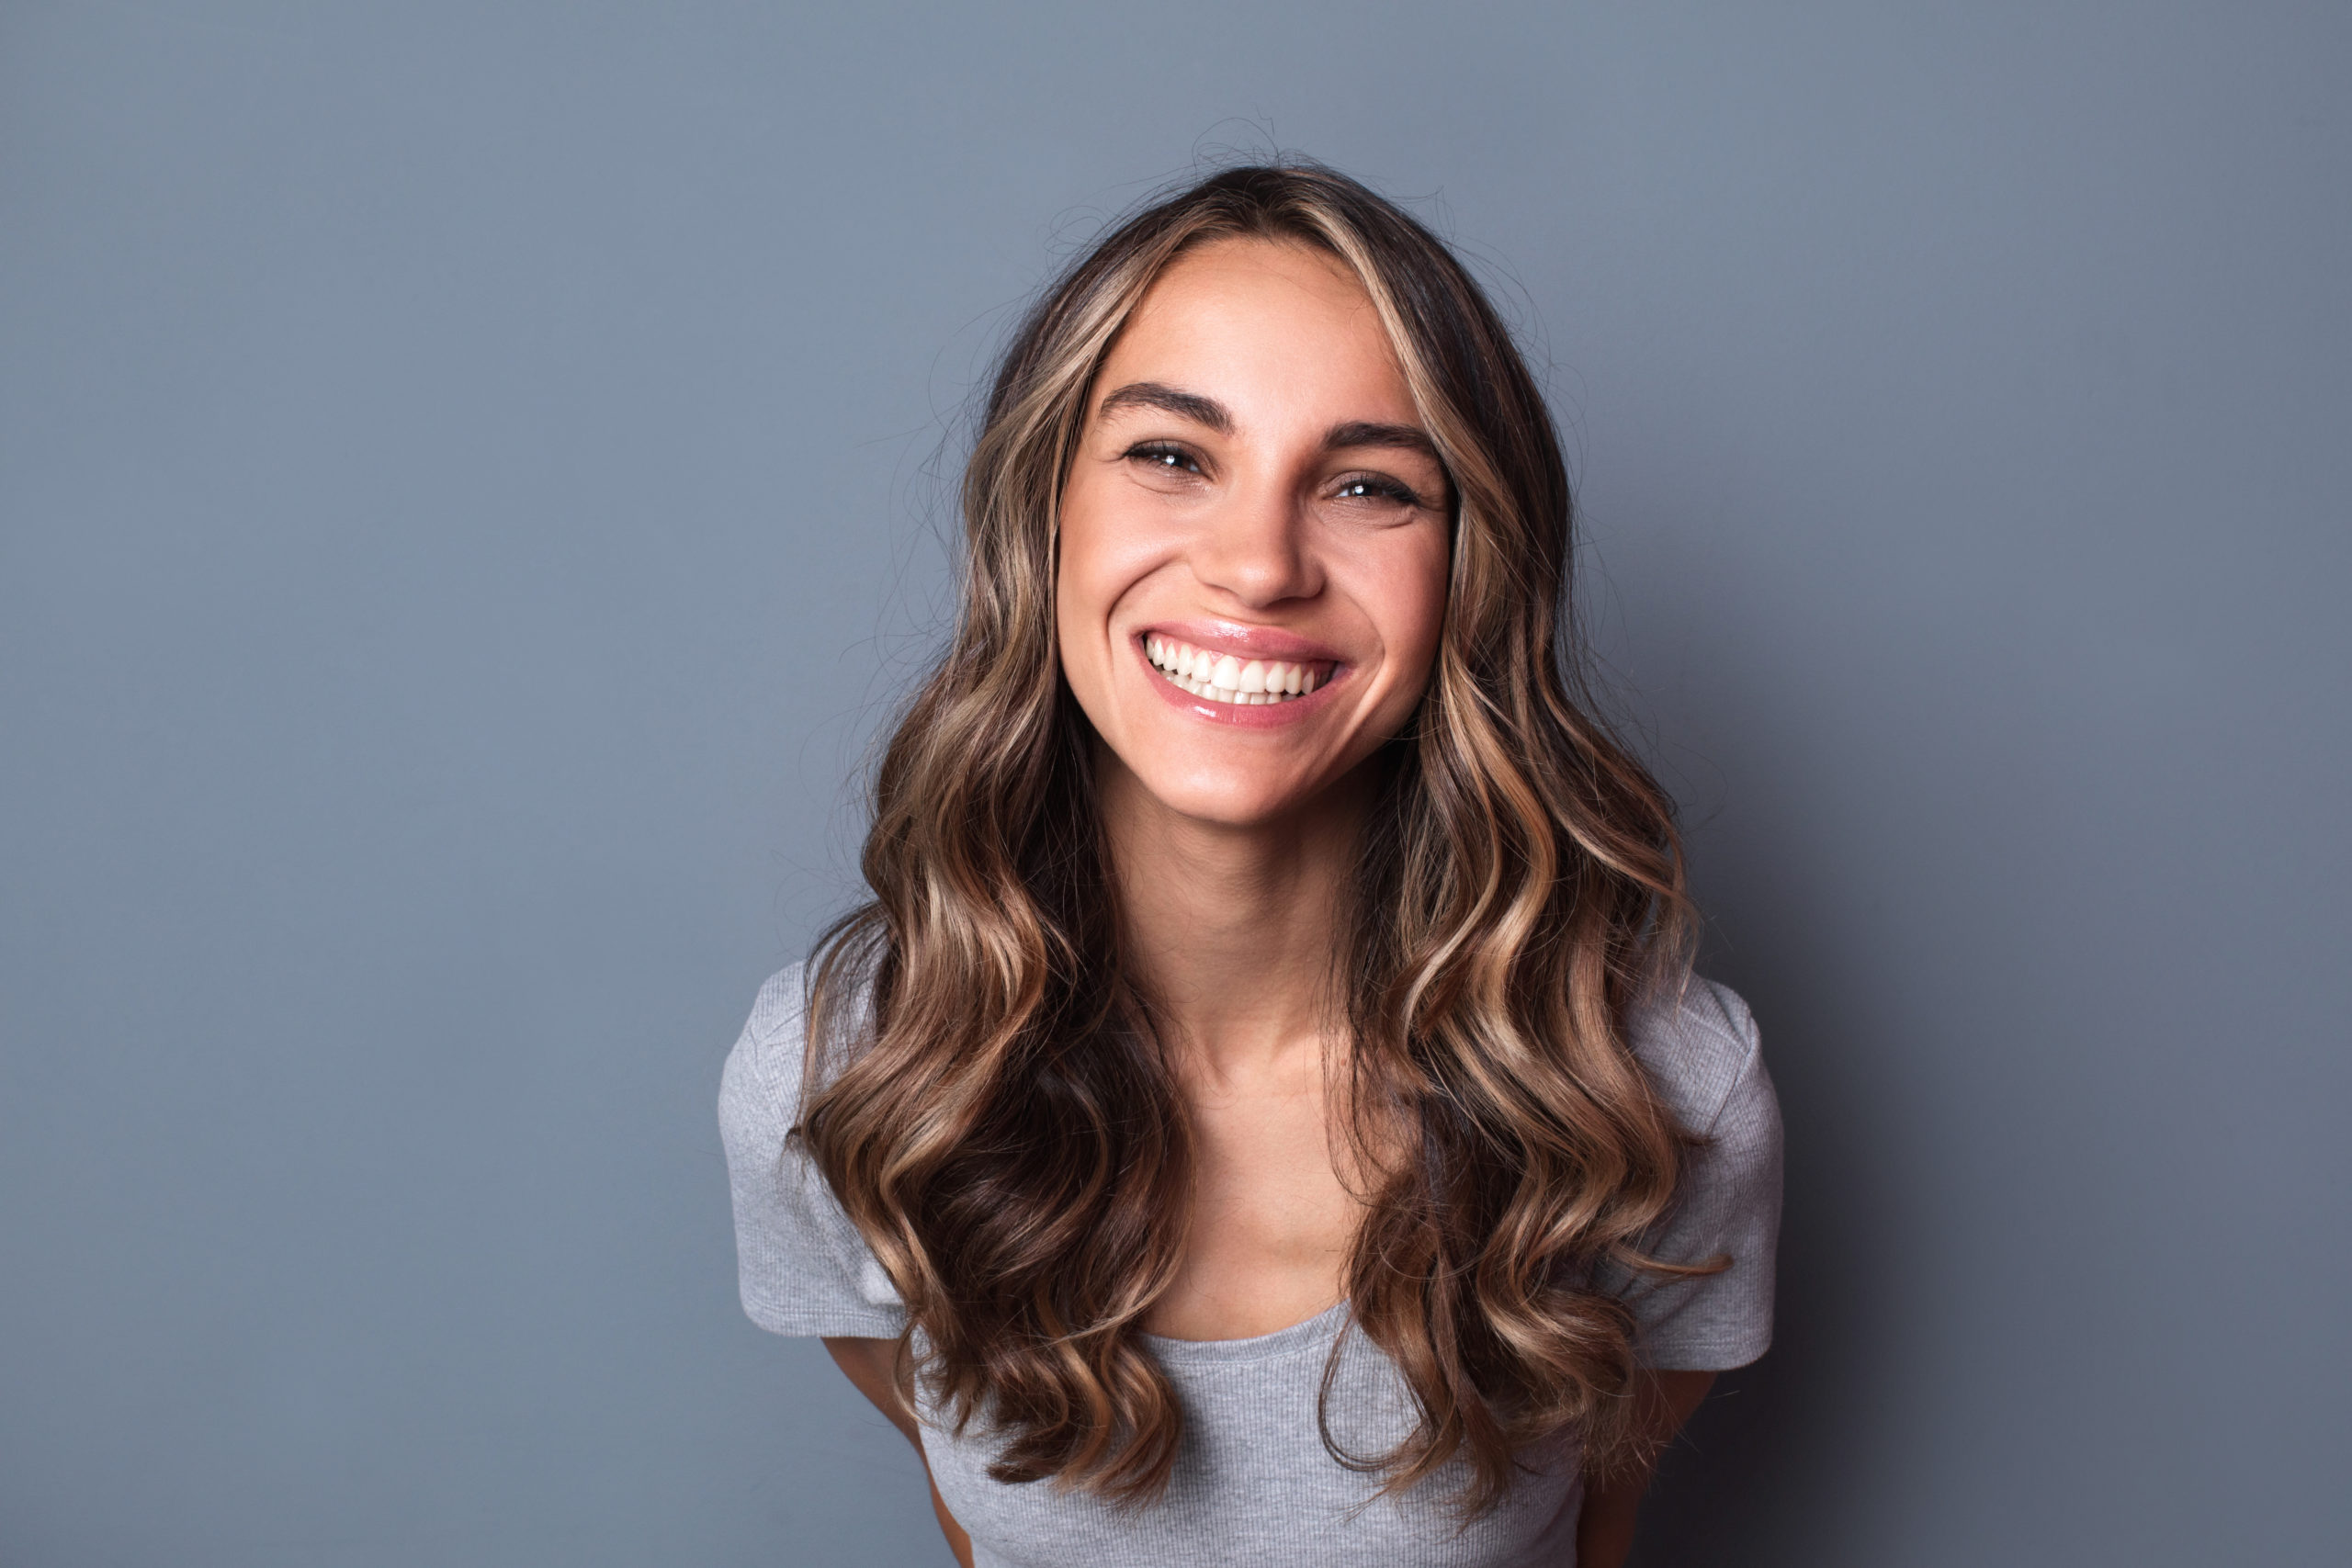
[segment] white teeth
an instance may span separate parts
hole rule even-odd
[[[1193,695],[1239,705],[1266,705],[1314,692],[1318,682],[1315,670],[1306,664],[1275,660],[1241,660],[1233,656],[1219,656],[1156,633],[1146,637],[1143,645],[1149,661],[1163,671],[1171,683]]]

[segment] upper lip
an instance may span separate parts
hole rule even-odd
[[[1139,628],[1136,637],[1162,636],[1199,648],[1247,660],[1268,660],[1299,663],[1319,662],[1336,664],[1345,662],[1339,652],[1309,637],[1273,626],[1256,626],[1225,621],[1201,620],[1157,622]]]

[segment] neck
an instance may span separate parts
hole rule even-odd
[[[1373,801],[1372,768],[1361,768],[1315,800],[1277,820],[1239,826],[1204,821],[1170,811],[1104,747],[1098,754],[1099,791],[1132,969],[1152,1003],[1182,1072],[1221,1085],[1285,1068],[1303,1052],[1318,1053],[1334,1032],[1332,976],[1340,943],[1340,906]]]

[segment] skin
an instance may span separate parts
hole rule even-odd
[[[1180,256],[1147,293],[1098,373],[1059,516],[1057,629],[1063,673],[1097,734],[1100,798],[1139,979],[1157,1001],[1194,1134],[1194,1190],[1181,1268],[1147,1323],[1152,1332],[1189,1340],[1255,1337],[1307,1319],[1337,1303],[1360,1215],[1326,1094],[1348,1042],[1322,999],[1342,887],[1370,800],[1366,761],[1407,723],[1430,682],[1442,626],[1450,558],[1451,496],[1390,343],[1363,287],[1334,259],[1295,244],[1224,241]],[[1179,626],[1187,639],[1286,636],[1319,654],[1327,686],[1283,712],[1187,702],[1142,655],[1140,638]],[[1624,1557],[1646,1472],[1591,1482],[1578,1533],[1578,1562],[1610,1568]],[[831,1339],[826,1344],[854,1383],[913,1440],[919,1434],[887,1341]],[[1639,1390],[1647,1432],[1662,1445],[1705,1394],[1710,1373],[1651,1373]],[[970,1563],[969,1543],[933,1489],[933,1503],[958,1562]]]

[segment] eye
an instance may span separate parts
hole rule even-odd
[[[1181,446],[1166,442],[1151,442],[1138,445],[1125,452],[1125,457],[1151,469],[1175,474],[1202,475],[1204,470],[1196,457]]]
[[[1334,492],[1336,499],[1354,501],[1376,501],[1408,507],[1424,505],[1419,496],[1401,482],[1388,476],[1376,474],[1360,474],[1346,477],[1340,481]]]

